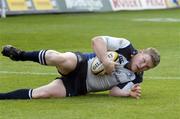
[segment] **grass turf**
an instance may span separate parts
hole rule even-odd
[[[30,119],[47,119],[52,118],[83,119],[85,118],[90,119],[105,119],[110,118],[114,119],[119,118],[136,119],[153,119],[157,118],[170,119],[168,118],[178,119],[180,115],[180,94],[178,93],[180,90],[180,78],[180,74],[178,71],[180,67],[179,63],[180,59],[179,53],[180,49],[180,43],[179,39],[180,35],[180,26],[179,22],[172,22],[162,21],[158,22],[142,21],[137,21],[137,19],[168,18],[180,20],[179,9],[172,10],[143,11],[129,12],[102,13],[80,14],[64,14],[42,15],[34,15],[12,16],[0,20],[0,46],[7,44],[11,44],[26,50],[53,49],[63,52],[66,51],[75,51],[88,52],[92,51],[90,38],[99,35],[109,35],[119,37],[124,37],[130,40],[135,47],[139,49],[150,47],[156,47],[161,53],[161,63],[159,67],[145,73],[145,78],[142,87],[142,98],[139,100],[128,98],[122,98],[108,97],[106,92],[92,94],[85,96],[61,99],[33,100],[29,101],[20,100],[0,101],[0,119],[6,119],[10,118],[17,119],[25,118]],[[53,67],[45,67],[29,62],[13,62],[4,57],[0,56],[0,92],[4,92],[19,88],[34,88],[38,86],[46,84],[52,80],[58,75]],[[16,74],[16,72],[45,73],[54,73],[48,75],[26,74]]]

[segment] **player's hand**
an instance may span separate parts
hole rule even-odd
[[[111,61],[105,61],[107,62],[103,62],[104,69],[106,73],[107,74],[111,74],[115,69],[115,65],[118,63]]]
[[[130,96],[134,98],[139,99],[141,96],[141,89],[140,84],[135,84],[131,90],[130,92]]]

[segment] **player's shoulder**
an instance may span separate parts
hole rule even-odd
[[[138,52],[138,50],[134,48],[132,44],[131,44],[127,45],[127,46],[123,48],[119,48],[115,51],[117,52],[125,57],[126,57],[127,60],[130,61],[132,57],[133,56],[137,54]]]

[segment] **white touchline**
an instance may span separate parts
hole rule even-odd
[[[142,21],[149,22],[180,22],[180,19],[178,18],[135,18],[137,19],[133,19],[133,21],[142,22]]]
[[[7,71],[0,71],[0,74],[13,74],[26,75],[60,75],[57,73],[51,73],[37,72],[21,72]],[[178,77],[174,77],[168,76],[170,77],[164,76],[155,76],[149,77],[151,76],[146,76],[143,78],[148,79],[180,79],[180,77],[176,76]]]

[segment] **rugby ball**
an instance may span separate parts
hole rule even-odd
[[[97,55],[93,60],[91,66],[91,70],[93,74],[98,75],[104,75],[105,73],[104,67],[102,63],[98,58]],[[109,51],[108,53],[107,51],[107,57],[108,57],[110,61],[114,61],[115,62],[119,61],[119,57],[118,53],[113,51]]]

